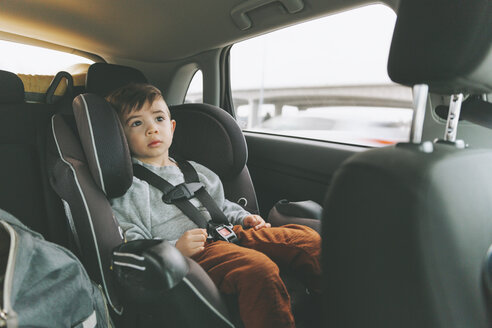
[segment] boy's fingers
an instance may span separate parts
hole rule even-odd
[[[259,219],[261,218],[255,217],[255,223],[256,225],[261,224],[263,220]]]
[[[190,244],[190,248],[193,249],[194,249],[198,248],[203,247],[204,243],[205,242],[193,242]]]
[[[271,226],[271,224],[270,223],[266,223],[263,219],[262,222],[254,228],[258,230],[264,228],[270,228]]]
[[[206,240],[206,236],[204,234],[200,233],[201,234],[195,234],[190,236],[189,240],[193,242],[204,242]]]
[[[207,236],[207,231],[204,229],[193,229],[188,231],[187,232],[189,236]]]

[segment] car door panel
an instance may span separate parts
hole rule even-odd
[[[280,199],[287,199],[291,201],[312,200],[322,203],[334,172],[343,161],[353,154],[367,149],[368,148],[326,142],[251,132],[245,132],[248,148],[248,166],[256,191],[261,214],[266,217],[271,207]]]

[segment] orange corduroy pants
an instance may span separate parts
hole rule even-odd
[[[234,226],[233,230],[239,238],[239,245],[221,241],[206,243],[205,250],[191,257],[204,268],[221,292],[228,295],[237,295],[239,307],[240,316],[246,328],[256,328],[295,327],[290,304],[290,297],[284,284],[279,275],[279,266],[292,269],[304,282],[308,288],[320,290],[320,252],[321,242],[319,234],[306,226],[291,224],[280,227],[268,228],[257,230]]]

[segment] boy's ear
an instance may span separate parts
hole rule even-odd
[[[172,131],[173,133],[176,127],[176,121],[175,120],[171,120]]]

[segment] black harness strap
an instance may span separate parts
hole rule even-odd
[[[133,169],[134,175],[138,178],[147,182],[151,185],[163,192],[163,202],[171,203],[164,199],[167,195],[171,194],[175,187],[159,176],[153,172],[146,168],[138,164],[134,164]],[[195,206],[185,198],[181,199],[175,199],[171,202],[176,206],[195,223],[199,227],[205,229],[207,226],[207,221],[205,217],[201,214]],[[179,191],[174,193],[179,194]]]
[[[195,195],[202,204],[207,209],[211,216],[213,222],[223,224],[230,224],[226,217],[222,210],[218,207],[216,202],[210,195],[205,188],[201,188],[195,192]],[[192,165],[187,161],[179,161],[178,164],[180,168],[183,173],[186,183],[189,184],[199,182],[198,174]]]
[[[199,210],[188,200],[195,196],[209,212],[214,223],[225,224],[229,224],[228,220],[212,198],[205,189],[204,185],[199,182],[198,174],[189,162],[185,161],[179,161],[178,165],[184,175],[185,183],[174,186],[158,175],[143,166],[136,164],[133,165],[133,172],[136,177],[147,182],[164,193],[162,199],[166,204],[173,204],[179,208],[182,212],[201,228],[207,228],[207,220]]]

